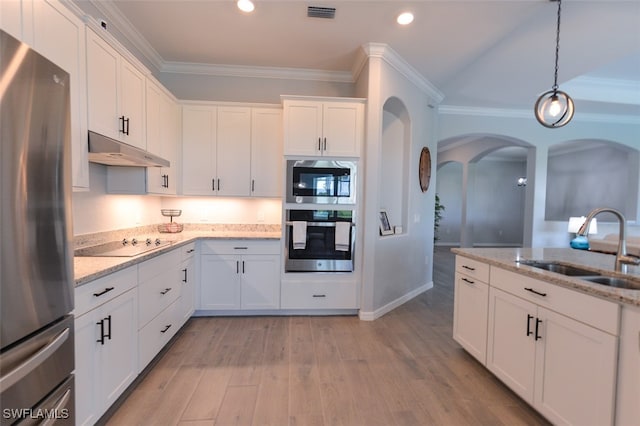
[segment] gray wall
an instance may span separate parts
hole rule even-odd
[[[472,230],[472,246],[521,246],[523,241],[524,187],[517,186],[517,178],[526,175],[526,162],[521,160],[513,161],[485,159],[471,165],[470,171],[467,221]],[[450,161],[437,170],[437,192],[445,209],[439,228],[437,245],[457,245],[461,244],[462,188],[462,164]]]
[[[628,218],[636,218],[637,195],[638,151],[633,152],[611,144],[555,155],[550,149],[547,170],[547,179],[545,220],[566,220],[572,216],[584,216],[593,209],[599,207],[611,207],[619,210]],[[604,214],[598,220],[608,220]]]

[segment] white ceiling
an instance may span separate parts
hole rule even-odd
[[[505,108],[531,108],[538,94],[551,88],[553,81],[557,3],[546,0],[432,0],[415,1],[319,0],[253,0],[257,7],[252,14],[240,13],[233,0],[75,0],[83,9],[90,2],[108,22],[129,39],[162,71],[186,69],[193,64],[207,64],[204,68],[213,74],[220,72],[221,65],[243,68],[260,67],[262,73],[277,73],[280,68],[322,72],[326,78],[340,81],[351,78],[351,70],[361,45],[371,42],[387,44],[445,95],[442,105]],[[640,0],[565,0],[562,4],[559,75],[560,88],[573,96],[576,103],[576,116],[582,111],[597,113],[619,113],[640,116]],[[337,8],[335,20],[308,18],[306,14],[308,5]],[[409,27],[399,27],[394,18],[404,9],[415,13],[415,20]]]

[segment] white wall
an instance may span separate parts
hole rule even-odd
[[[182,215],[174,219],[177,223],[246,224],[281,224],[281,199],[241,198],[193,197],[164,197],[149,195],[116,195],[106,193],[106,184],[107,166],[90,163],[90,182],[91,190],[87,192],[74,192],[72,197],[73,207],[73,227],[74,235],[79,235],[169,222],[169,218],[161,215],[160,209],[182,209]]]
[[[162,217],[160,212],[161,206],[161,197],[145,195],[114,195],[106,193],[106,186],[107,166],[90,163],[90,192],[74,192],[72,196],[73,212],[73,229],[74,235],[79,235],[121,229],[157,223],[161,223]]]
[[[387,311],[389,307],[406,297],[432,284],[433,232],[433,214],[435,195],[435,183],[433,179],[427,193],[421,193],[418,178],[418,166],[420,153],[423,146],[429,147],[432,152],[436,152],[436,123],[434,110],[428,106],[433,102],[426,93],[381,57],[370,56],[366,78],[368,82],[367,129],[365,152],[366,163],[365,178],[366,182],[364,216],[363,288],[361,302],[361,317],[374,318]],[[382,185],[380,169],[384,160],[382,146],[383,108],[386,101],[395,96],[406,108],[410,122],[410,143],[407,168],[404,172],[408,174],[407,203],[408,222],[402,235],[379,236],[378,213],[382,202],[379,189]]]

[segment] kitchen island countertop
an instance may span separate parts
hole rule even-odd
[[[494,266],[530,277],[548,282],[615,302],[640,306],[640,290],[618,288],[589,282],[576,277],[568,276],[517,263],[518,260],[532,260],[555,261],[570,265],[591,269],[603,275],[622,277],[640,283],[640,266],[630,266],[627,274],[615,272],[614,267],[615,255],[565,248],[453,248],[451,252]]]
[[[221,231],[185,231],[180,233],[170,234],[161,234],[163,240],[169,241],[173,244],[133,257],[74,257],[74,263],[75,285],[77,287],[117,271],[140,263],[189,243],[202,239],[236,239],[259,240],[279,240],[281,237],[281,232],[256,231],[220,230]]]

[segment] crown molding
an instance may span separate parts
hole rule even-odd
[[[282,79],[307,80],[326,81],[344,83],[353,83],[351,72],[317,70],[309,69],[274,67],[245,66],[237,65],[210,64],[177,62],[164,62],[161,71],[166,73],[189,74],[195,74],[216,76],[237,77],[265,78]]]
[[[126,17],[115,5],[113,1],[95,0],[89,0],[92,5],[99,11],[104,14],[108,26],[112,25],[155,67],[158,71],[162,71],[162,68],[165,62],[160,55],[140,33]]]
[[[463,115],[472,116],[527,119],[535,117],[532,110],[495,108],[446,105],[438,105],[438,115]],[[584,113],[578,114],[577,112],[572,120],[577,121],[622,124],[640,125],[640,117],[629,115],[603,114]]]
[[[563,89],[569,93],[575,99],[579,99],[591,101],[612,103],[636,105],[640,105],[640,82],[629,80],[619,80],[589,77],[577,77],[563,84]]]
[[[384,43],[368,43],[361,46],[367,58],[375,57],[383,60],[417,86],[424,92],[433,98],[437,105],[444,99],[444,95],[440,90],[421,74],[403,58],[389,46]],[[359,57],[354,69],[361,71],[363,67],[362,63],[362,57]]]

